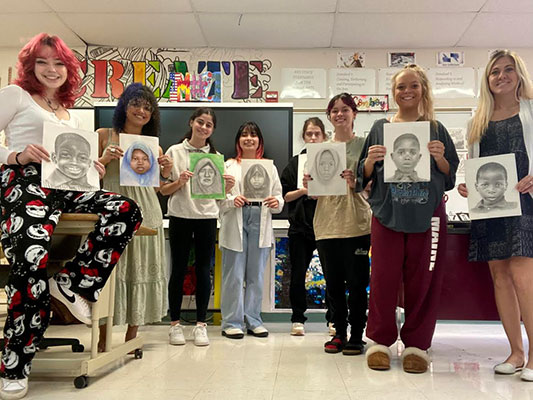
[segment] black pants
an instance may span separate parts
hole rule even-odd
[[[357,339],[361,338],[366,324],[366,313],[368,302],[366,289],[369,282],[369,261],[368,252],[370,245],[370,235],[350,238],[317,240],[317,245],[323,264],[329,296],[335,310],[334,319],[337,335],[347,336],[347,323],[351,324],[351,336]],[[346,300],[346,290],[348,290],[348,304]]]
[[[67,191],[41,188],[40,164],[30,164],[23,167],[14,165],[3,165],[0,170],[1,188],[1,240],[3,249],[11,267],[6,290],[8,301],[8,314],[4,330],[5,349],[2,357],[1,376],[10,379],[21,379],[29,375],[34,353],[49,323],[50,301],[47,274],[46,270],[52,234],[62,213],[97,213],[99,217],[94,229],[78,250],[74,259],[68,262],[54,278],[61,284],[90,301],[96,301],[110,274],[127,244],[132,238],[142,221],[141,212],[135,202],[121,195],[104,191],[86,192]]]
[[[197,322],[205,322],[210,295],[211,283],[210,278],[211,262],[215,247],[216,237],[216,219],[186,219],[171,216],[169,220],[169,237],[172,269],[169,281],[169,302],[171,321],[180,320],[181,308],[183,296],[183,286],[189,258],[190,250],[194,239],[195,253],[195,269],[197,281],[195,297],[196,295]]]
[[[292,309],[292,313],[291,322],[297,322],[304,323],[307,319],[304,314],[307,309],[307,295],[305,287],[305,279],[307,270],[312,258],[314,251],[317,247],[316,241],[303,234],[289,234],[289,254],[291,266],[291,274],[289,295]],[[326,289],[326,299],[325,299],[327,311],[326,318],[328,322],[333,322],[333,311],[334,309],[329,300]],[[323,258],[319,255],[323,267]]]

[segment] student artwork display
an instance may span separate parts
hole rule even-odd
[[[208,199],[225,199],[225,183],[223,178],[224,168],[224,156],[219,154],[201,153],[190,153],[190,170],[194,174],[191,178],[191,198]]]
[[[334,195],[347,195],[347,182],[341,177],[341,173],[346,169],[346,143],[329,143],[315,143],[307,145],[308,151],[308,172],[312,179],[308,184],[308,196]]]
[[[242,182],[243,188],[242,192],[244,197],[249,201],[262,201],[271,195],[271,185],[272,179],[273,161],[271,160],[243,159],[241,163],[242,169]]]
[[[304,187],[303,185],[303,181],[304,175],[308,171],[307,166],[307,155],[308,154],[304,153],[298,155],[298,159],[297,180],[297,188],[300,189]]]
[[[416,64],[415,53],[413,52],[388,52],[388,67],[402,67],[409,64]]]
[[[448,131],[454,143],[455,147],[457,151],[466,150],[467,150],[466,143],[466,129],[462,127],[458,128],[448,128]]]
[[[365,66],[366,53],[362,52],[344,51],[337,51],[337,68],[361,68]]]
[[[457,168],[456,175],[459,176],[465,176],[465,162],[468,158],[468,152],[466,151],[457,151],[457,153],[459,160],[459,164]]]
[[[430,134],[430,121],[419,121],[421,122],[389,123],[384,125],[384,145],[387,150],[387,154],[384,160],[384,183],[403,182],[425,182],[430,181],[430,154],[427,146],[429,142]]]
[[[437,66],[464,66],[464,52],[437,52]]]
[[[159,187],[159,165],[157,160],[159,153],[159,139],[156,137],[128,134],[119,134],[119,146],[125,153],[120,162],[120,185],[125,186],[134,186]]]
[[[292,270],[289,257],[289,239],[286,237],[275,237],[275,266],[274,277],[275,309],[290,309],[291,307],[289,292],[291,275]],[[318,255],[318,253],[315,249],[305,277],[306,300],[308,309],[322,309],[326,308],[326,284],[323,272]]]
[[[43,147],[49,152],[51,161],[42,161],[42,174],[41,183],[42,187],[47,188],[75,191],[95,191],[100,189],[99,176],[93,162],[98,159],[98,133],[72,128],[67,126],[45,121],[43,127]]]
[[[518,182],[518,177],[516,167],[515,154],[504,154],[495,156],[476,158],[466,160],[465,165],[466,174],[465,179],[468,190],[468,201],[469,215],[471,220],[515,216],[521,215],[521,210],[519,193],[515,187]]]
[[[353,98],[356,104],[358,111],[381,112],[385,112],[389,110],[389,106],[388,95],[352,95]]]

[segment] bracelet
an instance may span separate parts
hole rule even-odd
[[[17,154],[16,152],[15,160],[17,164],[17,165],[22,166],[22,165],[19,160],[18,158],[21,153],[22,152],[18,152]]]
[[[166,177],[163,177],[160,173],[160,180],[165,183],[168,183],[169,182],[169,178],[171,177],[164,178]]]

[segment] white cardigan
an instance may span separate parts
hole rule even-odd
[[[520,99],[520,109],[519,116],[522,126],[524,141],[529,161],[529,175],[533,175],[533,100],[527,99]],[[468,158],[478,158],[480,153],[480,146],[478,141],[469,147]],[[533,193],[529,194],[533,197]]]
[[[242,208],[235,207],[234,203],[234,199],[242,193],[242,189],[241,164],[232,158],[226,162],[226,174],[234,176],[235,180],[235,185],[225,200],[219,201],[220,214],[219,247],[241,252],[243,251],[243,223]],[[272,209],[265,206],[261,206],[261,214],[259,244],[259,248],[267,248],[272,246],[274,239],[272,224],[272,214],[280,213],[284,205],[280,180],[276,167],[273,165],[272,175],[271,193],[279,202],[278,208]]]

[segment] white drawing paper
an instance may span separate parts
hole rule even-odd
[[[347,181],[341,177],[341,173],[346,169],[346,143],[336,143],[328,142],[326,143],[311,143],[307,145],[307,158],[308,172],[312,179],[308,183],[308,196],[335,195],[346,195],[348,190]]]
[[[304,153],[298,155],[298,159],[297,180],[297,188],[300,189],[304,187],[303,182],[304,174],[308,172],[307,165],[307,155],[308,154]]]
[[[244,197],[249,201],[262,201],[271,195],[272,172],[274,167],[272,160],[244,159],[241,161],[242,173],[241,171],[242,182],[242,192]]]
[[[430,165],[430,154],[427,146],[428,146],[430,135],[430,121],[419,121],[421,122],[389,123],[384,125],[384,144],[387,153],[384,160],[384,183],[405,182],[425,182],[430,181],[431,176]]]
[[[515,187],[518,181],[515,157],[514,153],[501,155],[469,159],[465,161],[465,170],[466,174],[465,179],[468,192],[468,203],[470,220],[474,220],[504,217],[521,215],[520,197],[518,192]]]
[[[51,161],[42,161],[42,172],[41,185],[46,188],[74,191],[95,191],[100,189],[99,176],[93,162],[98,159],[98,133],[87,131],[45,121],[43,127],[43,147],[49,152]]]

